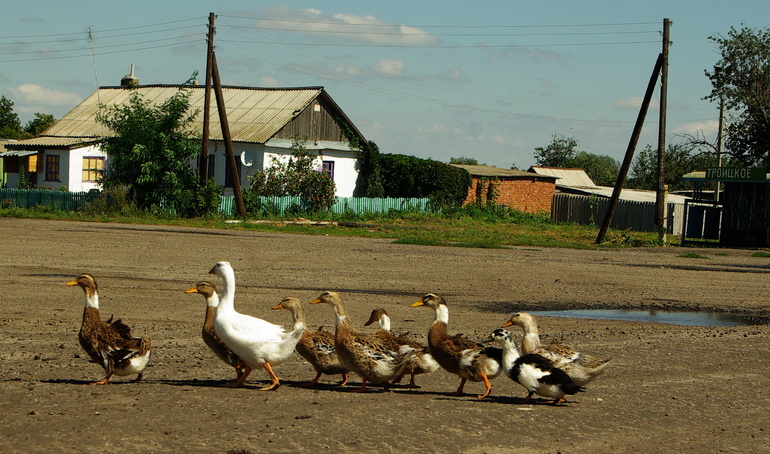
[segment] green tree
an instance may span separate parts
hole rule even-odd
[[[28,121],[24,128],[24,132],[26,133],[31,137],[37,137],[44,131],[51,126],[56,122],[56,118],[52,114],[35,113],[35,119]]]
[[[4,96],[0,96],[0,138],[11,139],[19,139],[23,132],[18,116],[13,110],[14,103],[9,99]]]
[[[692,183],[680,180],[684,174],[716,166],[717,159],[715,155],[709,152],[699,151],[695,144],[686,139],[682,142],[668,145],[664,157],[664,170],[665,182],[669,187],[669,191],[692,189]],[[626,186],[638,189],[656,190],[658,186],[658,174],[657,170],[658,164],[657,148],[647,145],[645,149],[638,154],[632,163],[629,178]]]
[[[561,135],[552,135],[552,141],[548,146],[535,148],[536,165],[547,167],[574,168],[581,168],[598,186],[611,186],[615,184],[620,167],[619,162],[610,156],[593,154],[578,149],[578,141],[574,138]]]
[[[97,120],[114,132],[114,136],[107,139],[104,148],[109,158],[109,165],[100,184],[107,190],[124,187],[130,200],[141,210],[153,209],[168,210],[183,216],[197,216],[211,208],[211,193],[203,200],[197,196],[201,190],[195,171],[189,162],[200,153],[200,138],[196,139],[189,131],[198,111],[190,112],[190,90],[186,88],[191,81],[187,81],[174,95],[157,105],[143,98],[139,92],[134,92],[126,104],[106,107],[97,116]]]
[[[562,135],[553,134],[551,143],[545,147],[536,147],[534,155],[537,166],[548,167],[570,167],[577,153],[578,144],[577,140],[571,137],[566,137]]]
[[[461,156],[457,158],[451,157],[449,163],[449,164],[470,165],[487,165],[485,164],[479,164],[478,159],[462,156]]]
[[[568,165],[571,167],[582,168],[586,173],[594,182],[597,186],[614,186],[620,169],[620,163],[615,159],[606,155],[598,155],[582,151],[578,151]]]
[[[292,145],[292,158],[285,162],[273,157],[272,165],[265,169],[256,172],[250,176],[250,187],[243,196],[250,212],[259,211],[262,207],[259,201],[259,196],[296,196],[304,198],[308,204],[306,208],[310,211],[318,211],[330,209],[336,201],[335,195],[336,187],[330,175],[315,168],[315,160],[316,156],[305,148],[305,141],[294,137]]]
[[[370,141],[362,146],[358,146],[354,149],[359,149],[359,172],[354,193],[354,197],[366,197],[377,198],[384,197],[384,192],[381,162],[381,156],[377,145],[374,141]]]
[[[715,102],[724,101],[729,121],[726,128],[725,147],[726,151],[745,165],[770,166],[770,87],[770,29],[757,30],[745,27],[738,29],[731,27],[726,37],[719,35],[709,37],[709,40],[717,45],[720,59],[714,66],[713,71],[706,70],[705,75],[711,80],[712,92],[704,98]]]

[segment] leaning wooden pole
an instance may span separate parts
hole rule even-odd
[[[201,187],[205,187],[208,178],[209,168],[209,140],[211,92],[212,86],[211,82],[212,76],[212,70],[213,42],[215,29],[214,26],[215,15],[212,11],[209,16],[209,20],[207,40],[207,57],[205,81],[204,102],[204,110],[201,154],[199,164],[199,178]]]
[[[232,179],[234,197],[239,215],[244,219],[246,218],[246,212],[241,190],[240,179],[237,164],[235,159],[226,111],[223,93],[215,54],[212,52],[212,74],[213,84],[221,126],[222,133],[225,144],[226,157],[230,168]]]
[[[648,84],[647,90],[644,97],[628,147],[615,184],[608,209],[596,240],[596,244],[600,244],[604,238],[610,225],[616,209],[622,188],[624,184],[643,125],[661,68],[663,61],[663,55],[659,54],[658,58]]]

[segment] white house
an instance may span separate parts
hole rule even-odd
[[[302,139],[307,150],[316,154],[316,169],[329,173],[336,185],[336,196],[348,197],[353,195],[359,171],[359,151],[351,149],[344,131],[355,136],[359,143],[367,143],[363,136],[322,87],[284,88],[222,87],[241,187],[249,186],[249,176],[273,164],[273,158],[285,160],[291,157],[294,137]],[[131,87],[123,86],[101,87],[37,138],[5,143],[6,151],[0,153],[5,165],[6,185],[15,188],[22,182],[55,189],[65,187],[71,191],[86,191],[98,188],[97,178],[109,165],[109,159],[99,146],[103,139],[112,133],[94,120],[101,106],[125,105],[135,91],[154,104],[160,104],[178,91],[179,85],[152,85]],[[233,188],[216,104],[212,93],[211,104],[208,174],[220,185]],[[203,125],[204,86],[190,86],[190,110],[198,110],[194,133],[199,136]]]

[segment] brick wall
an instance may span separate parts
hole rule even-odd
[[[504,205],[517,210],[528,213],[545,212],[550,214],[555,187],[553,180],[549,179],[527,178],[514,179],[488,180],[481,182],[478,177],[474,177],[464,204],[476,203],[479,198],[481,203],[486,204],[488,194],[488,185],[492,184],[496,193],[495,203]]]

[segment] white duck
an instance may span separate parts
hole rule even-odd
[[[399,349],[402,345],[406,345],[415,350],[415,354],[413,358],[412,362],[402,375],[395,379],[392,383],[399,384],[404,374],[410,374],[410,383],[406,386],[410,388],[416,388],[415,376],[419,374],[425,374],[435,372],[440,366],[429,352],[427,347],[409,338],[406,334],[394,335],[391,331],[391,318],[383,308],[377,308],[372,311],[369,319],[363,326],[368,326],[376,322],[378,323],[377,337],[391,343],[395,349]]]
[[[524,312],[519,312],[512,315],[508,322],[504,323],[503,328],[515,325],[521,327],[524,333],[522,341],[522,349],[525,354],[538,354],[552,361],[556,367],[561,368],[568,373],[574,382],[580,386],[584,386],[592,381],[598,376],[602,374],[610,363],[612,359],[601,359],[594,356],[577,351],[570,347],[556,342],[544,345],[540,341],[537,322],[531,314]]]
[[[81,274],[75,279],[65,284],[69,286],[79,285],[85,293],[85,305],[79,337],[80,344],[94,362],[102,366],[107,375],[101,380],[89,384],[94,385],[108,384],[112,375],[124,376],[137,374],[136,383],[142,379],[143,372],[149,362],[151,350],[151,342],[149,337],[136,338],[132,337],[131,329],[119,319],[113,322],[113,316],[107,321],[103,321],[100,316],[98,287],[94,277],[89,274]]]
[[[521,385],[529,392],[523,403],[529,403],[533,394],[553,398],[553,404],[565,401],[564,396],[583,391],[582,387],[574,383],[567,373],[563,370],[554,366],[553,362],[540,355],[534,354],[528,354],[521,356],[509,331],[497,328],[487,341],[492,341],[502,346],[503,350],[503,368],[507,376]]]
[[[304,324],[288,333],[280,326],[255,317],[239,313],[234,309],[235,279],[234,272],[229,262],[220,261],[210,270],[210,274],[216,274],[223,279],[222,293],[214,321],[215,332],[234,353],[240,357],[246,365],[244,372],[232,386],[241,386],[253,368],[264,367],[271,379],[271,384],[259,390],[274,390],[280,388],[280,380],[273,371],[272,366],[280,364],[290,357],[305,328]]]

